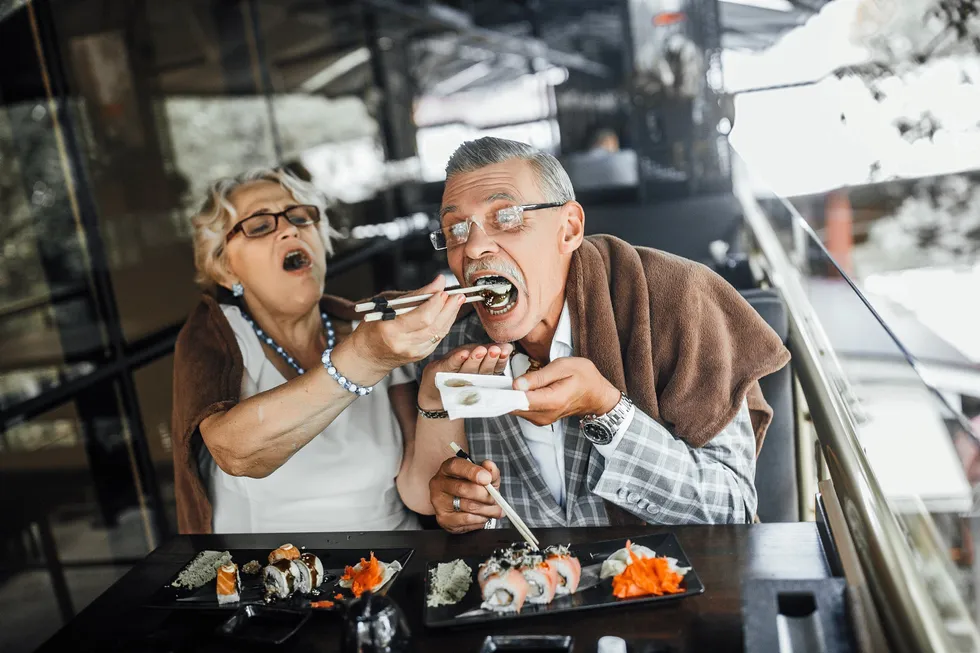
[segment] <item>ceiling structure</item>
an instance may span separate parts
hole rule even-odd
[[[233,73],[242,76],[240,88],[248,88],[257,73],[249,63],[258,46],[266,56],[268,79],[275,93],[311,92],[334,96],[365,93],[373,81],[365,28],[366,8],[373,8],[379,35],[397,43],[411,42],[412,73],[422,90],[440,88],[454,92],[515,78],[528,72],[558,66],[615,84],[622,77],[625,5],[598,0],[447,0],[441,3],[404,0],[361,0],[357,2],[326,2],[322,0],[258,0],[254,3],[177,1],[164,6],[150,0],[117,5],[100,0],[77,0],[59,2],[60,30],[67,39],[107,29],[107,13],[116,12],[119,26],[137,23],[148,38],[149,67],[141,67],[140,72],[153,74],[155,90],[164,95],[229,94],[228,61],[240,61]],[[826,0],[722,0],[719,4],[723,48],[758,51],[767,48],[826,4]],[[251,18],[258,26],[259,43],[253,43],[244,27]],[[237,29],[224,18],[240,10],[243,18]]]

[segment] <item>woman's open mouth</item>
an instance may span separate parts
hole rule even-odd
[[[283,262],[283,269],[288,272],[293,272],[307,268],[312,265],[312,261],[309,255],[302,249],[289,251],[285,256]]]
[[[515,285],[509,280],[501,276],[485,276],[475,280],[474,285],[479,286],[487,286],[506,285],[508,289],[502,292],[488,289],[484,292],[484,306],[488,313],[492,315],[502,315],[512,310],[516,305],[518,297],[518,291]]]

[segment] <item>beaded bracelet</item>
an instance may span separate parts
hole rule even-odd
[[[327,349],[322,354],[321,361],[329,376],[335,380],[338,384],[346,390],[359,396],[365,396],[371,393],[375,387],[362,386],[352,382],[341,374],[333,364],[331,358],[332,349]]]

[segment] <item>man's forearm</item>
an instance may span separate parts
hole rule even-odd
[[[615,450],[604,452],[605,469],[592,491],[651,523],[746,523],[752,521],[757,503],[754,481],[755,467],[755,440],[745,403],[732,423],[704,447],[696,448],[673,436],[667,429],[639,410]]]

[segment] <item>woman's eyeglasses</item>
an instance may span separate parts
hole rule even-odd
[[[480,225],[486,234],[491,237],[499,233],[514,230],[524,224],[523,212],[527,211],[561,207],[565,202],[547,203],[520,205],[503,208],[488,215]],[[435,250],[444,250],[464,244],[468,239],[472,223],[477,219],[473,216],[465,220],[436,231],[430,233],[430,240]]]
[[[283,211],[275,213],[258,213],[241,220],[233,226],[226,238],[226,242],[230,241],[235,234],[239,232],[249,238],[258,238],[273,233],[277,230],[279,218],[284,218],[291,224],[298,227],[309,226],[320,222],[320,211],[317,206],[309,205],[300,205],[287,208]]]

